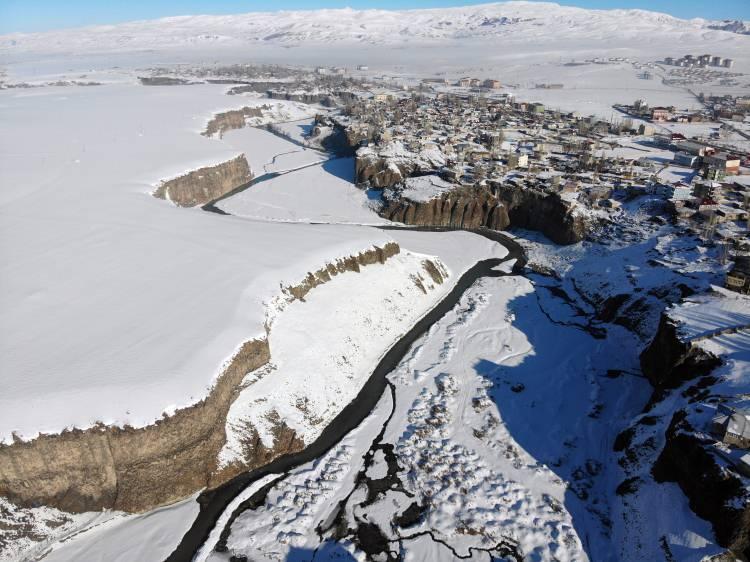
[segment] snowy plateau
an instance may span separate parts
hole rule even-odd
[[[398,11],[352,9],[188,16],[0,37],[0,561],[452,561],[730,561],[750,558],[750,296],[730,289],[744,258],[750,266],[747,207],[750,171],[750,39],[745,21],[686,20],[643,10],[587,10],[540,2],[510,2],[454,8]],[[564,123],[622,124],[627,117],[614,107],[636,101],[716,118],[652,123],[649,115],[632,116],[629,134],[580,127],[574,142],[592,145],[586,157],[611,164],[625,181],[610,185],[608,172],[499,167],[468,182],[449,173],[461,145],[484,152],[483,122],[471,122],[470,141],[440,144],[426,138],[447,120],[419,124],[422,139],[402,140],[408,125],[351,109],[358,104],[402,104],[430,115],[432,101],[456,98],[466,105],[506,104],[502,143],[520,157],[567,163],[568,145],[554,140]],[[737,156],[739,173],[702,184],[698,170],[678,163],[678,138],[704,141]],[[572,210],[561,219],[543,205],[516,214],[500,189],[530,179],[561,189],[557,208]],[[684,205],[671,196],[690,185],[709,185],[697,211],[708,217],[687,226]],[[587,225],[575,243],[555,245],[538,225],[558,220]],[[682,71],[664,60],[713,52],[732,66]],[[502,233],[468,219],[500,210],[508,220]],[[479,94],[459,84],[468,75],[500,81]],[[388,198],[401,198],[403,224],[382,212]],[[699,93],[738,103],[727,116]],[[465,203],[460,220],[445,210],[455,196]],[[736,194],[736,206],[715,202],[720,191]],[[602,205],[584,201],[607,182]],[[488,194],[479,205],[471,197],[474,189]]]

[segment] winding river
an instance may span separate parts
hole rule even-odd
[[[256,481],[273,474],[282,474],[281,479],[292,469],[323,456],[345,436],[354,429],[371,413],[388,386],[387,375],[397,367],[415,342],[459,302],[465,291],[480,278],[519,274],[526,262],[526,256],[520,244],[502,233],[486,229],[468,231],[503,245],[508,251],[508,255],[502,259],[493,258],[480,261],[463,274],[450,292],[387,351],[357,395],[327,426],[316,440],[299,452],[282,456],[266,465],[239,475],[216,489],[204,491],[199,497],[200,513],[177,547],[167,559],[168,562],[190,561],[207,540],[219,518],[236,496]],[[385,230],[409,230],[427,232],[443,232],[463,229],[444,227],[413,227],[381,226]],[[236,509],[225,528],[229,528],[236,516],[247,508],[247,504],[255,500],[253,495]],[[497,266],[515,259],[511,274],[499,271]]]

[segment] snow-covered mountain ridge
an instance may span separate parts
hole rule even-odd
[[[183,16],[38,33],[16,33],[0,36],[0,52],[46,51],[65,50],[82,51],[139,50],[143,49],[218,46],[236,47],[263,44],[283,45],[349,43],[389,45],[465,39],[500,39],[525,42],[570,37],[597,39],[626,38],[657,34],[679,40],[717,37],[735,30],[722,31],[716,29],[720,23],[701,19],[682,20],[663,13],[640,10],[592,10],[563,6],[554,3],[514,1],[464,7],[400,11],[343,9],[331,10],[262,12],[218,16],[208,15]]]

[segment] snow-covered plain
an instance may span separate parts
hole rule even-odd
[[[475,235],[464,233],[395,232],[394,237],[405,248],[420,248],[420,253],[404,251],[388,260],[383,266],[363,268],[358,275],[340,275],[311,292],[304,300],[288,303],[269,320],[271,327],[269,338],[271,361],[260,369],[247,375],[242,391],[231,407],[227,423],[227,442],[219,458],[221,464],[243,459],[243,438],[247,437],[246,426],[249,422],[267,447],[274,446],[274,420],[282,419],[306,444],[312,442],[340,410],[354,398],[385,351],[441,298],[446,294],[464,271],[481,259],[506,256],[507,250]],[[445,279],[442,283],[435,282],[425,268],[425,260],[432,260]],[[429,257],[439,254],[445,262]]]
[[[337,158],[287,174],[283,174],[255,184],[250,188],[216,204],[220,209],[234,215],[257,219],[278,221],[301,222],[377,224],[386,222],[374,213],[366,192],[353,187],[354,173],[354,162],[352,158]],[[319,156],[316,152],[308,151]]]
[[[242,153],[252,155],[262,143],[286,142],[262,130],[244,138],[239,130],[231,145],[199,135],[215,107],[227,106],[222,87],[152,88],[130,85],[115,85],[98,88],[0,92],[6,133],[0,141],[0,206],[1,295],[0,348],[5,375],[0,400],[0,436],[9,441],[14,432],[24,439],[70,427],[87,428],[96,422],[141,425],[159,418],[163,412],[198,401],[204,397],[224,363],[243,341],[264,335],[264,303],[278,294],[280,283],[291,285],[328,262],[387,242],[391,237],[373,229],[260,223],[175,207],[148,194],[159,179]]]
[[[0,37],[0,63],[8,81],[40,82],[63,77],[102,81],[98,87],[48,87],[0,92],[4,134],[0,140],[0,308],[0,354],[4,376],[0,390],[0,437],[5,441],[97,422],[142,425],[204,396],[224,362],[243,340],[265,334],[266,311],[282,285],[292,284],[329,261],[396,239],[409,253],[382,278],[373,299],[403,285],[420,254],[440,257],[454,280],[473,260],[498,254],[496,245],[472,235],[380,231],[352,224],[378,222],[360,193],[319,154],[252,127],[207,140],[199,134],[214,113],[264,102],[255,96],[225,97],[226,86],[142,87],[135,85],[136,68],[173,63],[256,62],[369,65],[367,76],[392,75],[395,84],[415,83],[425,75],[494,77],[523,99],[610,117],[612,104],[642,98],[652,105],[690,106],[694,99],[684,90],[638,79],[632,63],[565,65],[569,60],[613,56],[649,61],[690,52],[735,57],[737,72],[750,72],[749,37],[706,28],[708,22],[637,11],[588,11],[549,4],[515,2],[445,10],[398,12],[342,10],[217,17],[190,17],[48,33]],[[654,290],[683,281],[700,290],[718,273],[709,251],[668,231],[656,238],[623,237],[631,248],[583,244],[561,250],[536,237],[529,247],[532,258],[564,275],[559,285],[576,300],[575,307],[550,297],[557,284],[546,279],[511,279],[480,282],[395,373],[401,401],[386,438],[408,459],[425,459],[430,469],[401,467],[410,492],[441,498],[424,524],[462,551],[507,533],[519,538],[533,559],[660,559],[660,536],[686,560],[717,552],[709,526],[692,515],[678,487],[649,480],[628,504],[610,494],[623,476],[611,459],[611,438],[645,400],[648,388],[634,378],[602,379],[604,366],[636,371],[635,352],[655,326],[654,317],[644,319],[640,337],[615,326],[611,341],[597,341],[585,332],[580,313],[594,314],[585,295]],[[303,467],[272,494],[267,505],[237,521],[231,544],[239,550],[271,556],[302,552],[316,541],[313,528],[344,495],[390,403],[387,395],[364,425],[313,466]],[[236,218],[177,208],[148,195],[158,181],[244,152],[256,175],[315,166],[268,180],[220,204]],[[176,539],[194,514],[188,504],[147,518],[118,520],[70,539],[51,555],[67,558],[133,559],[133,538],[152,531]],[[273,320],[290,339],[271,344],[294,360],[295,321],[310,327],[331,299],[324,285],[304,303],[294,302]],[[357,321],[356,300],[376,273],[336,279],[350,305],[341,322]],[[408,559],[450,559],[450,551],[425,536],[406,540]],[[385,524],[390,513],[407,506],[390,491],[386,499],[359,513]],[[299,104],[274,103],[274,120],[309,116]],[[442,286],[409,307],[404,326],[449,287]],[[385,337],[364,339],[371,361],[397,333]],[[137,551],[138,560],[161,560],[173,543],[163,542],[158,552]],[[335,331],[304,341],[321,350],[332,344]],[[93,523],[89,513],[63,525],[62,533]],[[281,128],[299,142],[302,126],[290,122]],[[385,473],[383,455],[375,455],[372,477]],[[251,384],[237,405],[239,410],[256,398]],[[565,84],[562,90],[535,89],[540,82]],[[308,221],[353,223],[348,226],[294,224]],[[361,361],[353,378],[360,381],[368,365]],[[322,352],[308,369],[326,367]],[[291,362],[284,381],[303,369]],[[37,519],[63,517],[41,510]],[[438,413],[436,426],[423,422]],[[665,275],[660,264],[680,275]],[[461,483],[473,490],[467,500]]]

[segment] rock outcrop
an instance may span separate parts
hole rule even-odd
[[[666,434],[666,444],[653,469],[653,475],[657,481],[672,481],[678,484],[689,500],[691,509],[700,517],[711,522],[718,544],[746,560],[750,559],[750,500],[740,479],[730,471],[725,470],[717,461],[715,454],[709,451],[704,443],[695,435],[694,430],[686,420],[684,411],[678,411],[673,417]]]
[[[143,428],[100,426],[85,430],[76,429],[53,435],[43,435],[31,441],[18,441],[9,445],[0,445],[0,495],[23,507],[46,505],[70,512],[79,512],[112,509],[139,513],[182,499],[203,488],[215,488],[244,471],[263,465],[285,454],[299,451],[306,445],[278,415],[272,421],[273,447],[266,446],[252,427],[247,427],[243,461],[220,467],[216,459],[226,441],[225,424],[229,408],[236,398],[247,373],[259,369],[271,359],[267,338],[246,341],[228,363],[205,399]],[[298,283],[284,288],[281,297],[287,301],[303,300],[311,290],[343,272],[359,272],[361,267],[383,263],[401,251],[397,243],[388,243],[336,261],[310,273]],[[425,271],[436,281],[441,271],[429,262],[424,262]]]
[[[588,232],[588,226],[583,215],[576,213],[574,206],[562,199],[559,194],[532,188],[522,188],[497,182],[489,182],[490,188],[495,195],[506,205],[511,226],[533,230],[541,232],[556,244],[572,244],[582,241]]]
[[[367,146],[357,149],[355,165],[356,183],[361,184],[366,183],[377,189],[394,187],[408,177],[433,173],[445,163],[444,155],[438,151],[428,150],[412,153],[407,152],[399,142],[386,145],[381,153]],[[371,131],[348,129],[346,134],[348,143],[355,146],[370,135]]]
[[[392,187],[419,171],[418,167],[415,162],[406,160],[395,163],[392,159],[382,157],[372,154],[368,154],[364,156],[358,154],[355,163],[356,182],[359,184],[364,183],[368,183],[374,188],[379,189]],[[350,142],[356,140],[351,137]]]
[[[87,430],[66,431],[57,435],[44,435],[31,441],[0,446],[0,494],[21,506],[47,505],[71,512],[111,509],[135,512],[174,502],[216,482],[212,475],[216,468],[216,457],[225,440],[224,423],[228,410],[245,375],[270,360],[267,339],[247,341],[230,361],[206,399],[144,428],[97,427]]]
[[[441,197],[425,201],[412,201],[408,199],[398,198],[386,201],[380,213],[383,217],[393,221],[411,225],[426,226],[437,226],[473,229],[484,227],[497,230],[508,228],[509,222],[506,208],[495,196],[485,190],[478,191],[462,189],[458,189]]]
[[[640,361],[642,371],[654,387],[658,390],[677,387],[684,382],[707,374],[721,364],[721,360],[704,349],[700,346],[695,346],[679,337],[676,326],[665,312],[661,318],[657,332],[651,343],[641,354]]]
[[[221,138],[226,131],[242,128],[246,126],[246,119],[253,117],[263,117],[263,110],[269,110],[272,108],[267,105],[256,107],[245,107],[216,114],[208,123],[202,135],[210,137],[216,134]]]
[[[191,207],[205,204],[227,194],[233,190],[250,182],[254,178],[244,154],[235,158],[219,164],[198,169],[181,176],[162,182],[152,194],[156,197],[168,200],[182,207]]]

